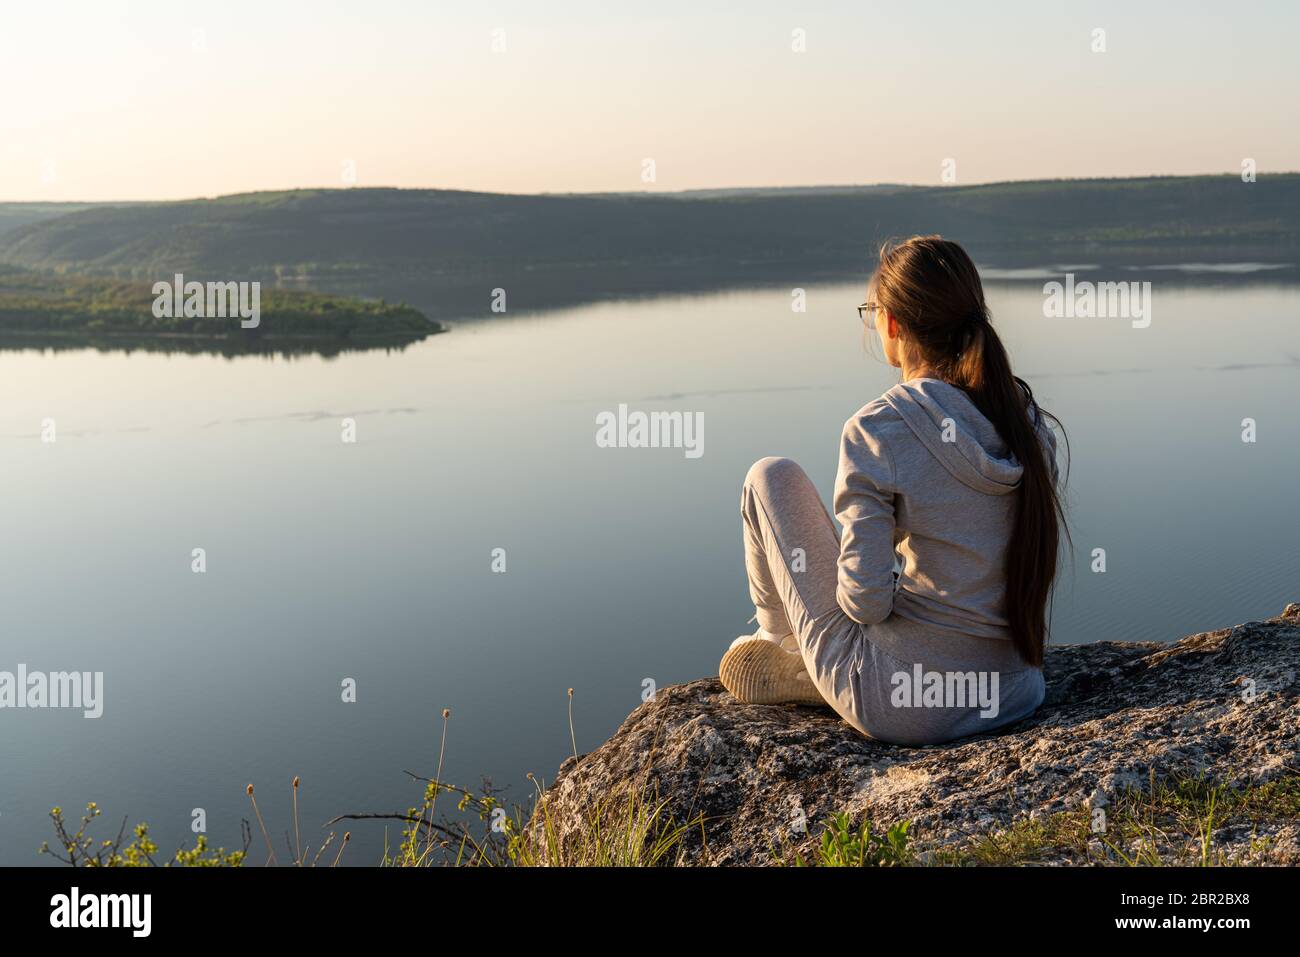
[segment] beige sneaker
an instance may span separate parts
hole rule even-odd
[[[740,636],[733,641],[729,647],[733,648],[744,641],[760,638],[777,644],[785,650],[794,653],[799,653],[797,638],[792,634],[787,634],[783,638],[759,629],[753,634]]]
[[[757,704],[774,704],[791,703],[824,706],[824,700],[807,672],[793,636],[779,639],[761,632],[738,638],[723,656],[720,666],[720,679],[727,691],[742,702]]]

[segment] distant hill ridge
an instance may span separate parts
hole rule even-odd
[[[1096,262],[1174,261],[1173,255],[1204,261],[1256,260],[1295,263],[1300,261],[1300,174],[1274,174],[1249,184],[1232,175],[1130,179],[1060,180],[940,187],[895,186],[693,191],[687,193],[514,195],[448,190],[366,188],[250,193],[212,199],[90,207],[28,223],[0,235],[0,262],[40,270],[152,280],[181,272],[199,277],[310,278],[320,289],[401,279],[449,290],[512,282],[597,287],[611,291],[715,281],[861,275],[879,242],[888,236],[937,231],[963,242],[981,263],[1061,262],[1083,253]]]

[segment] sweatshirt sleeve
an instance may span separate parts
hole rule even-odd
[[[893,604],[895,555],[894,544],[895,519],[894,504],[895,479],[893,462],[882,438],[869,429],[870,417],[859,415],[846,423],[842,437],[839,465],[833,502],[837,520],[841,525],[841,548],[838,562],[837,599],[842,610],[856,622],[869,625],[881,622],[891,614]]]

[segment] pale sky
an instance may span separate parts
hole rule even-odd
[[[944,160],[954,159],[958,184],[1033,178],[1239,172],[1243,158],[1255,159],[1260,173],[1300,169],[1300,74],[1293,45],[1300,32],[1300,4],[1293,2],[1127,2],[866,3],[565,0],[472,3],[402,0],[214,2],[8,0],[0,14],[0,201],[170,199],[256,190],[345,185],[345,162],[355,164],[355,185],[474,189],[510,192],[641,190],[892,182],[938,184]],[[646,159],[655,161],[655,183],[641,180]],[[1105,52],[1092,52],[1097,27],[1105,31]],[[795,30],[803,30],[806,52],[794,52]]]

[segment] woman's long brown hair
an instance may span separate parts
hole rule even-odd
[[[1030,387],[1012,373],[1006,350],[991,324],[978,270],[961,246],[935,235],[914,238],[881,248],[879,268],[874,278],[874,298],[901,327],[902,346],[940,378],[963,390],[991,423],[1024,470],[1016,495],[1015,522],[1006,552],[1006,616],[1015,647],[1027,663],[1041,667],[1048,634],[1048,606],[1057,569],[1061,533],[1065,526],[1064,510],[1053,479],[1052,468],[1031,416],[1045,416],[1060,429],[1059,421],[1035,405]]]

